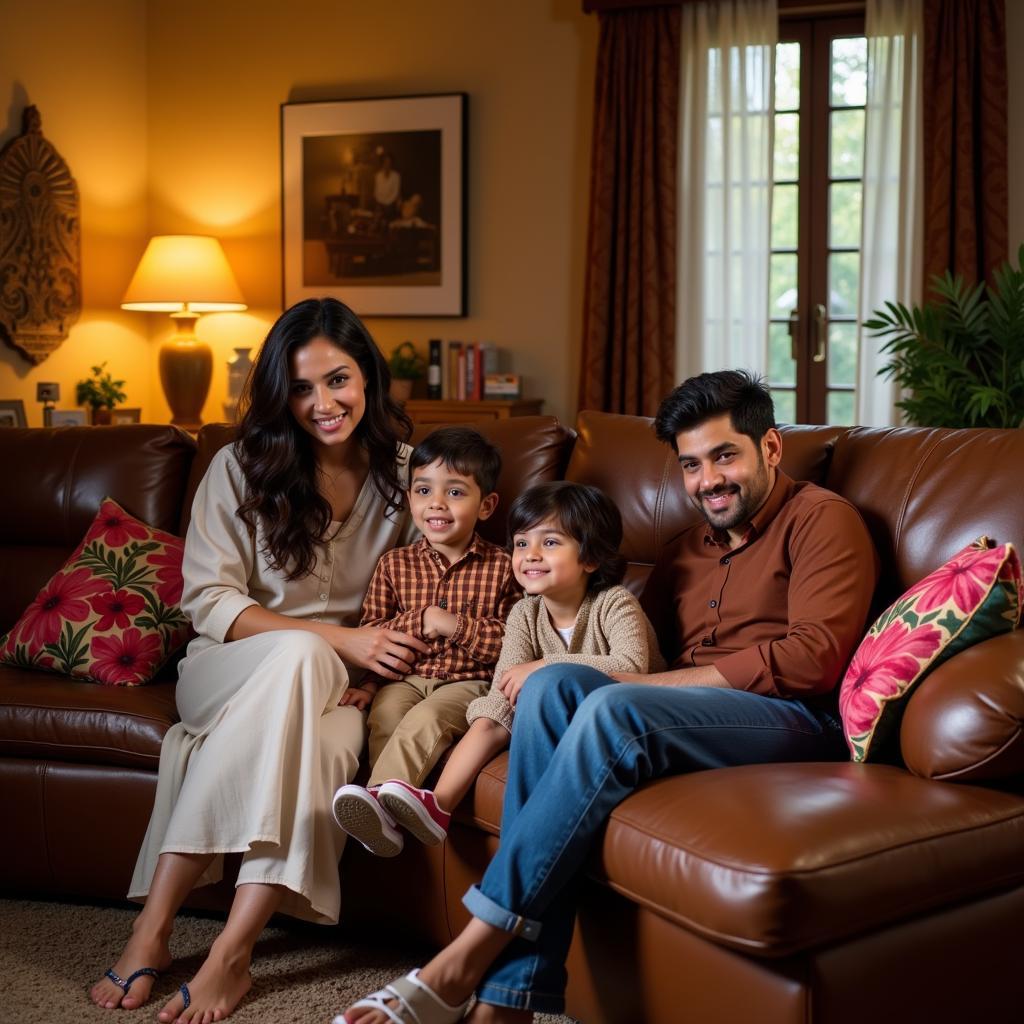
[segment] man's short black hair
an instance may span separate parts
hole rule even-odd
[[[768,430],[776,426],[773,400],[763,378],[743,370],[724,370],[691,377],[678,386],[661,402],[655,418],[655,433],[659,440],[669,444],[677,451],[676,436],[681,432],[695,428],[709,419],[728,413],[735,431],[751,438],[756,446]]]
[[[473,478],[480,488],[481,494],[485,496],[495,491],[503,462],[498,448],[476,431],[470,427],[450,426],[436,429],[426,436],[414,449],[410,458],[410,472],[439,461],[453,471]]]
[[[508,526],[510,545],[516,533],[524,532],[547,520],[557,522],[561,531],[576,541],[580,548],[580,561],[596,565],[588,580],[588,590],[596,592],[622,582],[627,560],[619,553],[623,532],[621,515],[613,500],[597,487],[568,481],[553,481],[532,486],[515,499],[509,511]]]

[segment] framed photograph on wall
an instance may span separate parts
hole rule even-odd
[[[19,399],[12,400],[0,400],[0,428],[7,427],[26,427],[27,425],[24,403]]]
[[[363,316],[466,316],[466,93],[281,104],[282,234],[283,299],[285,308],[304,298],[334,295]]]

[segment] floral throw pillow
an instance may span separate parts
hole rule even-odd
[[[886,742],[897,730],[906,703],[917,684],[934,668],[960,651],[980,641],[1013,629],[1019,624],[1024,596],[1020,559],[1011,544],[993,546],[987,537],[981,537],[911,588],[877,619],[856,651],[840,686],[839,703],[845,736],[855,762],[883,756]]]
[[[90,681],[113,685],[139,685],[150,681],[163,663],[190,635],[190,625],[181,610],[183,540],[150,527],[129,515],[114,501],[106,497],[87,534],[62,568],[48,581],[12,629],[0,639],[0,662],[23,668],[51,671]]]

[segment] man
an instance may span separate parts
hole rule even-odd
[[[437,1022],[460,1020],[463,1002],[475,991],[479,999],[468,1019],[475,1024],[526,1024],[534,1012],[562,1013],[566,958],[572,934],[577,885],[594,839],[614,807],[645,782],[669,774],[737,764],[840,759],[846,753],[831,694],[863,631],[878,573],[877,557],[858,511],[841,497],[812,484],[796,483],[779,470],[783,439],[775,427],[772,400],[763,383],[741,371],[722,371],[689,379],[663,401],[655,421],[656,435],[676,450],[686,492],[705,522],[683,532],[659,560],[644,595],[667,656],[673,667],[663,674],[609,677],[585,667],[557,663],[534,672],[520,693],[512,739],[500,847],[481,881],[463,899],[473,918],[462,933],[422,970],[350,1009],[344,1020],[361,1024],[392,1024],[409,1019],[396,994],[416,1009],[429,1005]]]

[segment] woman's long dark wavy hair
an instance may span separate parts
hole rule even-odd
[[[320,336],[336,346],[357,362],[365,382],[365,411],[353,435],[369,455],[369,472],[373,485],[385,502],[388,516],[405,508],[404,489],[396,464],[398,444],[412,433],[411,421],[389,395],[390,373],[385,360],[360,319],[339,300],[328,298],[303,300],[285,311],[271,328],[259,352],[241,400],[242,413],[235,449],[248,489],[238,513],[254,535],[258,522],[262,527],[271,568],[286,573],[289,581],[307,576],[315,566],[316,548],[326,537],[332,518],[332,507],[319,491],[313,438],[294,420],[288,405],[291,388],[290,363],[292,353]]]

